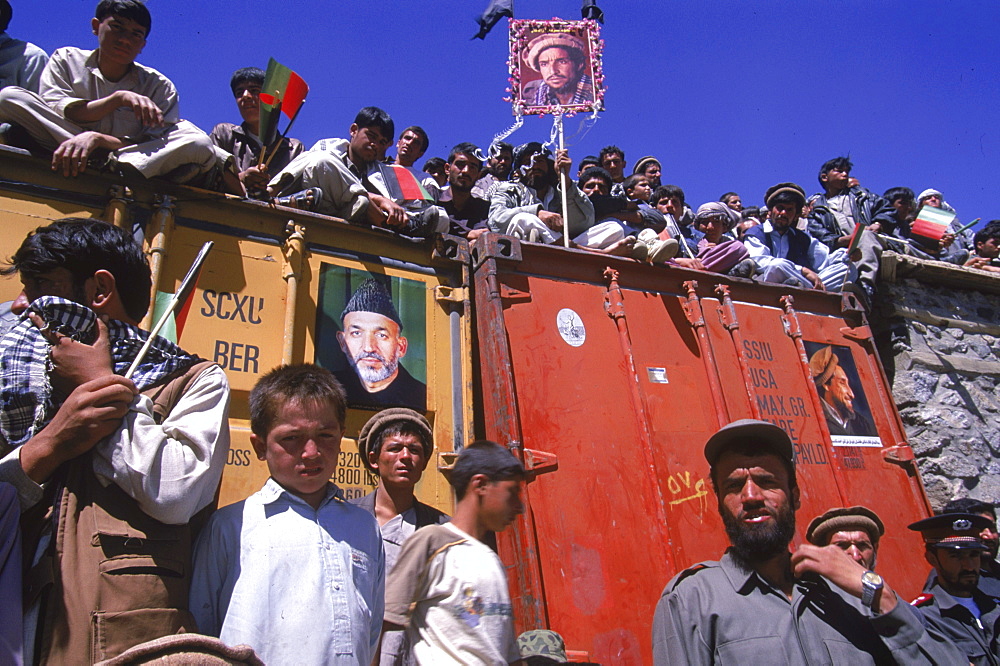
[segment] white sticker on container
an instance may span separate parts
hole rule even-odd
[[[576,312],[568,308],[562,308],[557,315],[557,328],[563,340],[571,346],[578,347],[584,344],[586,337],[586,332],[584,324],[582,320]]]
[[[669,383],[666,371],[666,368],[660,367],[646,367],[648,379],[652,383],[656,383],[665,384]]]

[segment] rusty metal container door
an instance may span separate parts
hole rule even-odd
[[[903,520],[927,516],[926,500],[912,471],[885,460],[882,447],[832,447],[804,351],[832,344],[854,360],[884,447],[905,444],[892,426],[895,412],[861,328],[848,326],[841,314],[839,297],[801,293],[808,314],[797,314],[782,289],[677,269],[663,269],[584,253],[525,245],[491,236],[473,248],[485,435],[523,451],[526,463],[542,472],[527,488],[528,514],[500,538],[501,557],[509,564],[518,630],[548,626],[564,635],[568,647],[604,664],[650,663],[650,622],[664,584],[677,572],[703,559],[717,559],[728,545],[702,453],[705,440],[724,422],[752,416],[774,421],[794,437],[804,501],[798,523],[800,536],[811,517],[833,506],[864,503],[887,515],[901,546],[910,542],[899,532]],[[889,547],[879,562],[881,571],[919,567],[919,550]],[[806,345],[797,329],[806,328]]]

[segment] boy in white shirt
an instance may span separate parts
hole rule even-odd
[[[244,501],[222,508],[212,516],[196,546],[190,605],[201,633],[216,636],[228,645],[249,644],[266,664],[370,664],[379,637],[384,599],[384,555],[378,526],[371,514],[345,501],[340,490],[329,481],[337,466],[346,412],[345,391],[328,370],[309,364],[277,368],[263,377],[250,393],[251,443],[259,459],[266,460],[271,476],[262,489]]]
[[[386,586],[385,630],[405,628],[416,664],[522,664],[516,642],[507,580],[503,565],[496,553],[481,542],[486,533],[503,531],[523,510],[521,495],[525,474],[522,463],[506,449],[490,441],[478,441],[463,449],[448,479],[456,492],[456,511],[451,523],[426,527],[414,533],[405,543]]]

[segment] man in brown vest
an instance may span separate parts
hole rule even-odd
[[[148,334],[136,326],[149,307],[150,269],[141,249],[129,233],[98,220],[64,219],[31,232],[2,273],[19,275],[24,287],[11,309],[22,318],[0,341],[0,478],[17,488],[28,554],[25,578],[25,659],[27,663],[90,663],[112,657],[132,646],[157,637],[196,629],[187,610],[192,517],[213,502],[229,446],[228,417],[229,387],[223,371],[158,337],[130,380],[122,377]]]

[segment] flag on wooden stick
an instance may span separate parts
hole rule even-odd
[[[305,81],[293,71],[270,58],[260,96],[260,137],[262,145],[266,147],[274,142],[278,133],[278,122],[282,113],[290,119],[283,136],[287,133],[306,98],[309,88]]]
[[[172,294],[157,293],[153,319],[156,323],[152,329],[148,338],[124,376],[129,379],[146,356],[153,339],[158,335],[162,335],[176,344],[181,334],[193,300],[195,288],[203,266],[208,255],[214,244],[212,241],[205,242],[181,283],[176,293]],[[173,328],[173,336],[166,332]]]

